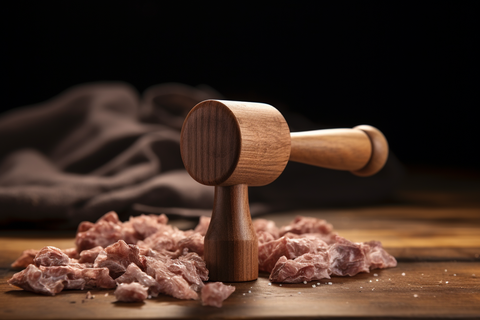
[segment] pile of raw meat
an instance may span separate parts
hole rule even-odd
[[[76,248],[62,250],[49,246],[39,250],[26,250],[11,266],[25,269],[15,274],[8,282],[25,290],[52,296],[64,289],[116,288],[114,293],[118,301],[140,301],[163,294],[169,295],[179,299],[200,299],[204,305],[221,307],[224,300],[235,291],[235,287],[218,282],[204,284],[208,279],[208,271],[203,259],[204,237],[211,219],[203,216],[194,230],[183,231],[168,224],[166,215],[140,215],[122,223],[115,212],[109,212],[95,223],[83,222],[79,225],[75,241]],[[259,244],[259,270],[270,273],[271,282],[296,283],[328,278],[332,275],[341,276],[352,276],[360,272],[368,272],[372,269],[396,266],[396,260],[384,250],[379,242],[353,243],[335,234],[331,225],[323,220],[305,217],[298,217],[287,226],[278,228],[273,221],[258,219],[253,221]]]

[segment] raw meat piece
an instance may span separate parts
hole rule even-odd
[[[396,259],[392,256],[386,252],[382,246],[381,242],[377,241],[370,241],[364,243],[370,247],[368,255],[370,270],[379,268],[383,268],[396,267],[397,263]]]
[[[160,287],[160,292],[174,297],[180,299],[198,299],[198,294],[191,288],[189,283],[181,276],[174,273],[168,269],[166,263],[163,262],[152,257],[146,257],[146,273],[154,278],[159,283]]]
[[[173,252],[165,250],[159,251],[154,250],[150,248],[139,247],[139,251],[141,255],[146,256],[144,257],[149,256],[161,261],[165,262],[169,259],[176,258],[178,258],[179,252]]]
[[[103,251],[99,253],[94,263],[94,267],[98,268],[105,267],[110,270],[110,276],[115,279],[123,274],[130,263],[135,263],[141,270],[145,270],[145,257],[139,254],[139,249],[136,245],[128,244],[124,240],[120,240],[115,243],[109,246]]]
[[[165,264],[168,270],[174,274],[180,276],[186,280],[194,291],[197,291],[203,287],[204,285],[198,273],[196,267],[195,262],[187,259],[169,259]]]
[[[41,251],[39,250],[33,249],[24,250],[20,257],[11,264],[12,269],[13,268],[22,268],[20,269],[26,268],[29,264],[33,264],[34,262],[35,256]],[[76,248],[71,248],[62,250],[60,250],[70,258],[78,258],[78,254],[76,250]]]
[[[347,276],[345,275],[353,276],[361,272],[369,272],[369,264],[367,255],[371,247],[363,243],[354,243],[337,235],[337,242],[330,246],[328,250],[330,257],[330,268],[333,275],[342,276]]]
[[[198,224],[194,230],[195,233],[198,233],[204,237],[208,229],[211,219],[210,217],[202,216],[201,216]]]
[[[94,226],[94,223],[93,223],[89,221],[84,221],[80,223],[77,229],[77,233],[84,232],[88,230]]]
[[[33,264],[34,263],[34,259],[39,250],[31,249],[30,249],[23,251],[23,252],[20,257],[15,260],[11,265],[12,268],[26,268],[29,264]]]
[[[119,221],[116,213],[112,211],[102,217],[93,225],[87,229],[83,226],[78,230],[87,230],[77,232],[75,243],[78,252],[98,246],[105,247],[118,241],[119,240],[123,239],[122,226],[121,222]]]
[[[203,256],[204,250],[204,236],[203,236],[199,233],[194,233],[180,240],[177,245],[177,250],[179,250],[183,252],[184,249],[188,249],[188,251],[197,253],[198,255]]]
[[[266,243],[277,239],[270,233],[265,231],[257,231],[256,233],[258,241],[258,244],[259,246]]]
[[[121,226],[121,231],[122,237],[121,239],[130,244],[135,244],[141,237],[134,228],[132,223],[129,221],[125,221]]]
[[[115,281],[109,276],[109,270],[106,268],[88,268],[82,269],[70,266],[43,266],[37,267],[31,263],[27,268],[22,271],[15,274],[7,283],[14,285],[28,291],[49,295],[54,295],[65,289],[80,289],[97,287],[102,288],[114,288],[116,285]]]
[[[42,265],[45,266],[64,266],[69,265],[70,259],[64,252],[57,248],[52,246],[46,246],[40,250],[37,254],[34,259],[34,263],[37,267]]]
[[[135,217],[130,217],[129,221],[136,232],[139,236],[139,239],[144,239],[150,236],[158,231],[164,227],[167,224],[168,220],[167,216],[165,214],[157,215],[152,214],[150,215],[142,215]]]
[[[64,286],[64,279],[54,279],[50,277],[46,277],[40,269],[33,264],[29,264],[27,268],[20,272],[14,274],[12,278],[8,280],[9,284],[19,287],[25,290],[46,295],[54,295],[63,290]]]
[[[191,252],[184,255],[183,255],[178,258],[180,261],[184,261],[188,260],[189,262],[193,263],[196,269],[196,272],[199,277],[202,281],[208,281],[208,276],[209,272],[207,268],[206,269],[206,264],[204,260],[197,254],[193,252]]]
[[[139,283],[133,282],[128,284],[124,283],[119,285],[114,292],[115,298],[116,296],[117,301],[126,302],[142,302],[148,298],[148,288]]]
[[[258,237],[259,233],[266,233],[270,234],[273,238],[274,239],[278,239],[280,235],[280,232],[278,228],[275,224],[274,221],[263,219],[254,219],[253,221],[253,225],[254,229]]]
[[[100,252],[104,251],[104,248],[100,246],[98,246],[91,249],[85,250],[80,253],[79,263],[94,263],[95,260]]]
[[[136,242],[138,246],[146,248],[150,248],[159,252],[165,250],[174,252],[178,250],[178,243],[183,239],[194,234],[194,230],[182,231],[175,227],[169,225],[165,225],[155,233],[141,241]]]
[[[333,230],[333,226],[324,220],[308,217],[297,216],[288,226],[285,226],[280,229],[280,236],[284,235],[288,232],[296,234],[315,233],[319,233],[325,235],[330,234]]]
[[[121,276],[116,279],[117,284],[137,282],[144,286],[148,288],[148,294],[154,297],[158,296],[160,291],[160,287],[156,280],[141,270],[138,266],[133,263],[131,263],[127,268],[125,273]]]
[[[306,253],[316,253],[325,251],[328,246],[324,241],[316,237],[308,235],[295,235],[287,234],[276,240],[259,245],[258,251],[259,253],[259,271],[271,272],[280,257],[285,256],[289,259],[293,259]]]
[[[278,260],[270,275],[269,279],[273,282],[294,283],[299,283],[305,281],[319,280],[325,278],[330,279],[329,262],[329,257],[327,252],[314,254],[308,253],[294,259],[295,260],[290,260],[283,256]]]
[[[216,282],[212,283],[209,283],[204,286],[201,291],[201,297],[202,305],[207,306],[212,306],[220,308],[223,304],[223,301],[227,299],[236,289],[234,286],[226,285],[221,282]]]
[[[140,247],[146,248],[150,248],[156,251],[176,251],[176,244],[174,240],[170,235],[172,232],[166,230],[164,231],[159,231],[141,241],[138,241],[137,244]],[[171,226],[166,226],[165,229],[170,228],[171,230]]]

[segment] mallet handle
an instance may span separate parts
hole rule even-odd
[[[383,134],[377,129],[371,126],[366,125],[362,125],[351,129],[329,129],[291,133],[291,147],[290,160],[307,164],[331,169],[352,171],[351,172],[360,176],[369,176],[374,174],[380,170],[384,165],[388,156],[388,144]]]

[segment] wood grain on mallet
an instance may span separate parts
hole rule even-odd
[[[352,171],[362,169],[368,162],[372,152],[371,142],[366,133],[360,130],[344,129],[326,129],[295,133],[291,133],[291,149],[290,160],[294,161],[331,169]]]
[[[209,279],[212,281],[222,281],[233,282],[254,280],[258,278],[258,241],[251,220],[248,199],[248,185],[238,185],[223,187],[219,186],[215,187],[215,199],[210,226],[205,237],[205,245],[204,258],[207,264],[209,271]]]

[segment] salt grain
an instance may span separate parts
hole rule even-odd
[[[243,295],[246,295],[244,292]]]
[[[298,292],[298,294],[301,294],[301,292]]]
[[[402,272],[402,276],[405,276],[407,274],[403,273]]]
[[[376,279],[377,282],[380,280]]]
[[[315,288],[316,286],[317,285],[313,284],[312,287]]]
[[[328,282],[328,285],[332,285],[332,282]]]
[[[376,277],[379,275],[375,273],[375,274],[372,275]]]
[[[447,269],[445,269],[445,272],[447,272]]]
[[[279,284],[280,288],[282,285],[283,284]]]
[[[251,290],[249,290],[248,293],[251,293]]]
[[[417,294],[412,295],[416,298],[417,296],[418,298],[418,294]]]
[[[448,284],[448,281],[445,281],[446,284]]]
[[[374,291],[374,288],[372,288],[372,291]]]
[[[318,281],[317,286],[320,286],[320,283]]]
[[[307,281],[303,281],[304,284],[307,284]]]
[[[107,297],[109,294],[110,293],[105,293],[105,297]]]
[[[369,282],[372,282],[372,280],[369,280]]]
[[[271,286],[272,284],[273,283],[269,282],[268,285]]]
[[[453,274],[453,276],[456,276],[456,274]]]

